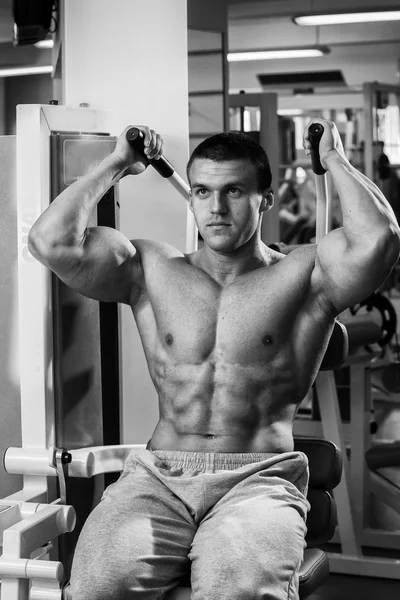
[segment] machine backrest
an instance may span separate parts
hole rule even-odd
[[[294,449],[305,453],[308,457],[310,478],[307,498],[311,507],[307,517],[307,530],[306,540],[308,546],[316,546],[327,542],[332,538],[337,522],[336,505],[331,492],[340,482],[343,464],[341,451],[335,444],[327,440],[312,438],[295,438],[295,444]]]
[[[319,370],[330,370],[341,367],[347,358],[349,350],[349,342],[347,330],[345,325],[339,321],[336,320],[322,363]]]
[[[346,322],[346,325],[336,320],[320,369],[324,371],[340,368],[345,363],[348,356],[361,347],[373,344],[378,344],[382,346],[391,334],[394,325],[389,321],[381,327],[370,319],[365,318]]]

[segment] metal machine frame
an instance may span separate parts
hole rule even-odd
[[[11,452],[7,459],[9,471],[23,474],[23,486],[21,490],[0,500],[0,540],[4,549],[0,560],[0,600],[61,600],[62,594],[60,586],[63,579],[63,566],[58,560],[57,544],[53,547],[50,541],[65,533],[75,528],[75,509],[65,505],[65,477],[67,473],[69,456],[66,451],[55,447],[55,416],[53,370],[53,336],[51,272],[31,256],[28,247],[28,234],[32,225],[50,204],[50,147],[49,138],[52,131],[103,134],[114,130],[115,113],[83,107],[76,108],[48,105],[22,105],[17,107],[17,207],[19,326],[22,454],[17,466]],[[192,252],[197,248],[197,231],[192,213],[187,210],[187,251]],[[175,172],[171,181],[187,201],[188,186]],[[60,498],[57,490],[58,477]]]
[[[28,249],[28,234],[32,225],[49,204],[50,192],[50,163],[48,139],[51,131],[88,131],[92,133],[102,133],[110,131],[115,114],[110,111],[99,111],[88,108],[72,108],[48,105],[22,105],[17,107],[17,191],[19,320],[22,446],[29,448],[49,448],[54,446],[54,389],[52,377],[52,366],[53,358],[50,280],[51,272],[32,257]],[[47,502],[55,499],[55,490],[49,488],[46,478],[24,476],[23,490],[12,496],[10,500]]]
[[[46,448],[48,465],[61,465],[61,455],[55,452],[53,362],[51,272],[32,257],[28,249],[28,234],[32,225],[49,204],[50,194],[50,149],[49,138],[51,131],[77,131],[95,133],[103,133],[112,130],[115,112],[47,105],[22,105],[17,107],[17,203],[18,271],[18,307],[20,363],[21,421],[22,446],[34,455]],[[76,511],[71,507],[63,506],[57,492],[56,481],[41,474],[34,467],[32,472],[23,474],[23,489],[0,501],[0,531],[3,541],[3,551],[0,563],[2,578],[0,598],[9,600],[29,598],[29,578],[34,579],[30,593],[32,600],[46,593],[48,598],[58,598],[59,582],[62,578],[63,567],[57,560],[57,550],[48,541],[74,528]]]

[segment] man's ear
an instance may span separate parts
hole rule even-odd
[[[272,208],[274,204],[274,196],[272,191],[267,191],[269,192],[264,192],[262,202],[260,208],[260,212],[266,212]]]

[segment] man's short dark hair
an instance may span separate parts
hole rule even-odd
[[[190,182],[189,175],[190,169],[195,159],[206,159],[217,162],[241,159],[248,159],[253,163],[257,170],[258,178],[258,188],[261,192],[270,188],[272,179],[271,171],[268,157],[264,149],[246,133],[231,131],[211,136],[199,144],[192,153],[188,162],[186,171],[188,180]]]

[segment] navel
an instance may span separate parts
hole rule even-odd
[[[273,339],[271,335],[267,334],[262,338],[262,341],[263,345],[271,345],[273,343]]]
[[[173,343],[173,337],[169,332],[166,336],[166,341],[167,345],[171,346]]]

